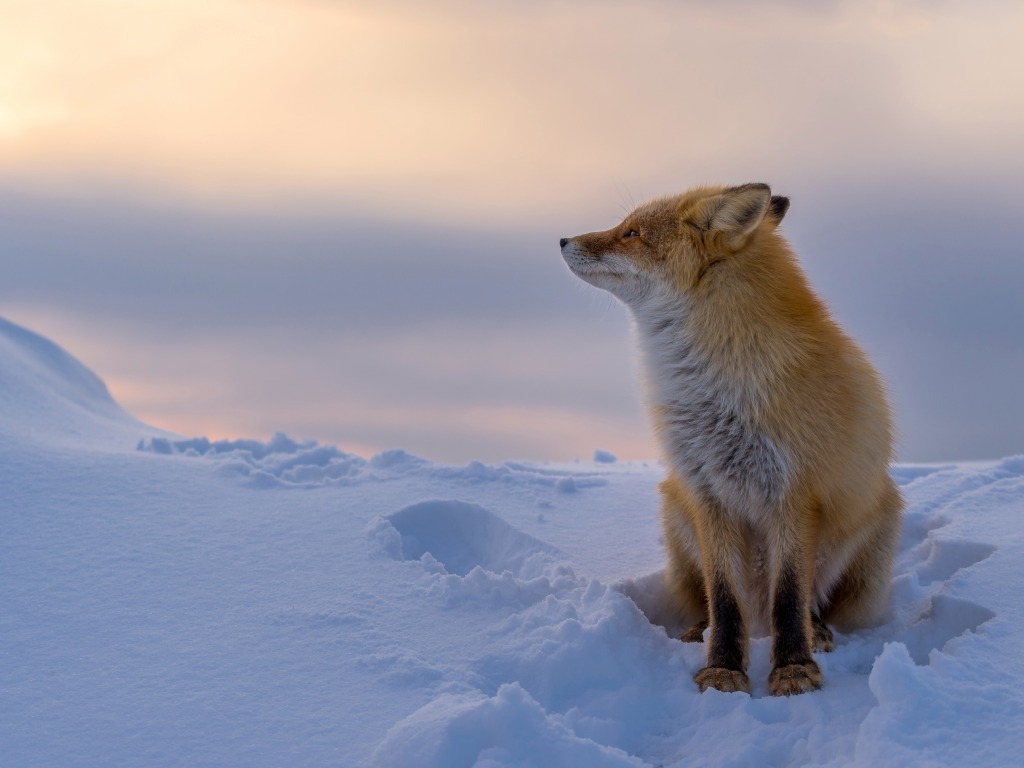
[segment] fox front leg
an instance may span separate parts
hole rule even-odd
[[[773,695],[791,695],[817,690],[822,686],[823,676],[819,666],[812,656],[812,626],[808,580],[801,577],[801,568],[791,560],[783,563],[776,578],[772,598],[772,659],[773,667],[768,680],[769,692]]]
[[[726,579],[718,574],[710,583],[708,599],[710,632],[708,643],[706,666],[695,675],[694,680],[702,692],[711,687],[724,692],[744,691],[750,693],[750,682],[745,670],[747,663],[747,633],[736,594]]]
[[[739,532],[722,507],[712,499],[703,499],[695,519],[695,526],[701,553],[709,627],[707,647],[706,666],[695,674],[694,680],[702,692],[711,687],[724,692],[750,691],[750,682],[746,672],[748,660],[748,631],[740,604],[738,587],[742,574],[736,572],[736,564],[742,561],[742,544]]]

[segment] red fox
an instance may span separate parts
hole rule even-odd
[[[834,643],[829,623],[844,631],[878,622],[884,613],[901,523],[902,499],[887,469],[893,453],[891,416],[880,379],[860,349],[845,335],[813,292],[792,251],[777,229],[790,204],[761,183],[734,187],[706,186],[639,206],[613,229],[560,240],[562,257],[575,275],[623,300],[633,313],[644,360],[649,413],[667,465],[661,510],[667,552],[666,585],[683,620],[695,622],[681,639],[699,643],[709,627],[706,665],[693,678],[701,690],[749,691],[748,652],[750,630],[770,631],[772,665],[767,688],[776,696],[820,689],[824,678],[811,650],[829,651]]]

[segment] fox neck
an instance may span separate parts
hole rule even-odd
[[[694,398],[707,398],[713,391],[722,396],[725,382],[718,381],[708,356],[702,353],[701,346],[696,342],[692,319],[692,309],[686,296],[651,296],[645,301],[631,304],[644,363],[649,404],[655,408],[671,409]]]

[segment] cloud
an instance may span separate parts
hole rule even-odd
[[[890,174],[979,173],[1022,165],[1016,138],[1024,127],[1024,50],[1016,44],[1024,25],[1024,11],[1011,5],[948,3],[940,11],[917,3],[837,3],[825,14],[802,3],[737,4],[489,4],[381,5],[223,0],[132,3],[51,0],[5,13],[0,49],[13,64],[0,68],[5,139],[0,140],[0,170],[56,185],[87,178],[160,185],[211,201],[267,202],[283,195],[324,197],[392,218],[441,218],[453,224],[468,216],[504,224],[527,216],[551,219],[552,206],[590,211],[623,184],[642,197],[665,186],[748,176],[819,183],[836,178],[861,178],[884,166]]]
[[[72,347],[141,415],[181,429],[239,435],[281,429],[376,449],[396,444],[438,458],[495,458],[513,454],[570,458],[604,447],[625,457],[655,453],[641,413],[625,311],[567,274],[553,245],[560,236],[611,226],[632,203],[701,182],[767,181],[794,201],[784,226],[836,315],[867,347],[887,375],[898,406],[905,459],[958,459],[1018,452],[1023,431],[1014,386],[1022,377],[1017,329],[1024,326],[1020,253],[1024,122],[1024,9],[1001,2],[755,3],[393,3],[303,2],[51,0],[9,8],[0,35],[0,260],[0,310]]]

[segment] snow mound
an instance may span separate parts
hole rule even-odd
[[[468,603],[520,609],[577,585],[575,574],[564,562],[565,556],[558,549],[520,531],[480,505],[456,500],[419,502],[378,520],[368,527],[368,536],[377,551],[394,559],[418,563],[429,577],[425,584],[425,595],[438,597],[449,607]]]
[[[0,434],[17,435],[35,442],[59,443],[82,442],[124,444],[126,437],[157,433],[123,411],[111,397],[105,384],[90,370],[52,341],[0,317]]]
[[[538,564],[548,564],[556,549],[517,530],[481,506],[459,501],[429,501],[415,504],[389,516],[386,520],[400,536],[401,559],[420,560],[426,558],[435,562],[448,573],[464,576],[476,568],[496,573],[510,572],[514,576],[528,578],[539,574]]]

